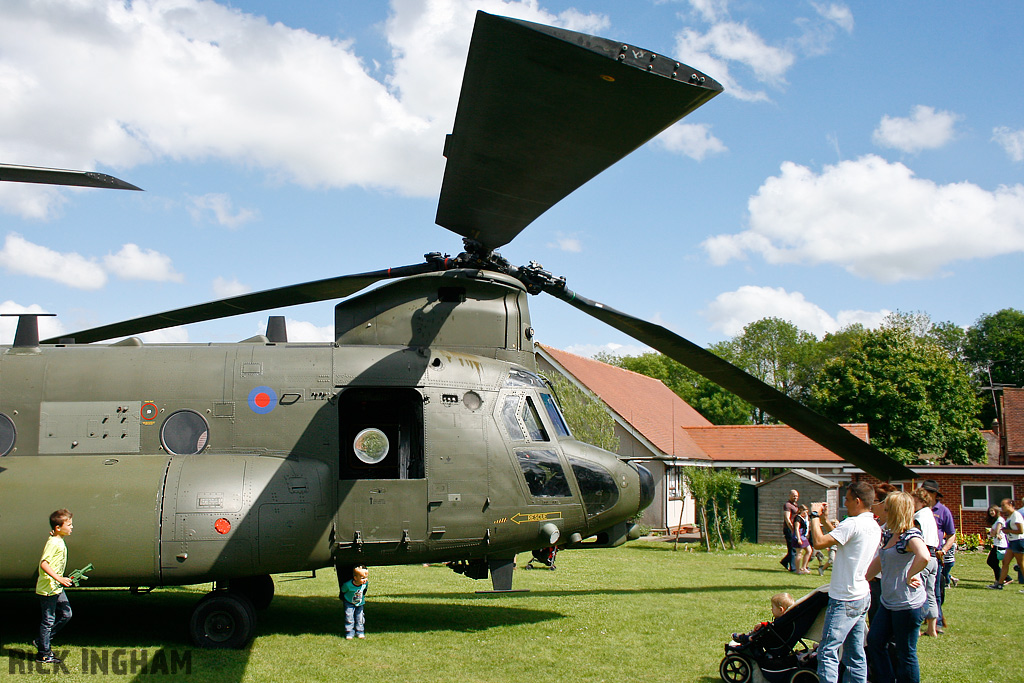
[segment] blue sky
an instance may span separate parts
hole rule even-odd
[[[657,322],[704,346],[736,334],[748,323],[773,314],[820,336],[853,321],[875,326],[888,311],[925,311],[937,320],[969,325],[981,314],[1021,305],[1024,234],[1024,89],[1020,85],[1022,5],[1008,2],[956,4],[870,3],[636,0],[580,3],[443,0],[394,0],[390,3],[157,0],[11,0],[0,8],[0,162],[102,170],[145,188],[145,194],[0,184],[0,312],[55,312],[42,328],[47,336],[249,291],[421,261],[426,251],[460,252],[461,239],[432,224],[443,166],[442,144],[452,125],[474,13],[478,9],[601,35],[673,56],[723,82],[727,91],[548,211],[501,252],[516,265],[536,260],[584,295]],[[536,297],[530,303],[539,342],[581,353],[640,351],[633,341],[554,300]],[[253,315],[152,333],[148,341],[235,341],[263,330],[266,315]],[[331,302],[273,312],[287,315],[292,340],[331,339]],[[13,323],[0,322],[0,342],[10,343]]]

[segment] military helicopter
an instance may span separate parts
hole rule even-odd
[[[630,520],[654,499],[654,477],[642,467],[573,438],[549,386],[537,375],[528,295],[546,292],[681,362],[882,479],[914,476],[872,446],[712,354],[667,330],[576,294],[536,263],[516,268],[495,252],[570,192],[723,90],[712,78],[677,61],[629,44],[480,12],[474,28],[454,127],[443,148],[447,163],[435,222],[463,237],[466,251],[453,258],[434,251],[420,263],[261,291],[39,340],[37,314],[21,314],[14,343],[0,353],[0,522],[3,532],[0,587],[29,588],[36,578],[42,520],[54,507],[70,507],[83,533],[75,538],[75,555],[94,563],[89,585],[142,588],[214,582],[192,612],[189,633],[199,647],[242,647],[255,633],[255,610],[269,605],[275,591],[271,574],[336,567],[343,581],[350,566],[444,562],[471,578],[491,577],[494,590],[510,590],[516,553],[557,544],[569,549],[616,547],[635,534]],[[283,317],[271,316],[266,334],[229,344],[144,344],[134,335],[161,328],[336,298],[334,343],[288,343]],[[0,180],[137,189],[121,180],[100,174],[0,165]],[[377,289],[351,296],[386,279]]]

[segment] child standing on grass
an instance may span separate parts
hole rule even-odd
[[[63,576],[67,560],[67,549],[63,538],[73,532],[72,514],[66,509],[58,509],[49,516],[50,536],[45,544],[40,562],[36,590],[41,606],[41,620],[37,639],[32,642],[37,648],[36,661],[44,663],[60,663],[60,659],[53,655],[51,648],[51,642],[54,635],[70,620],[72,613],[64,588],[72,585],[72,579]]]
[[[368,571],[366,567],[360,566],[353,569],[353,578],[343,584],[341,588],[345,614],[345,639],[352,639],[354,635],[360,639],[365,638],[364,623],[364,611],[365,597],[368,586]]]

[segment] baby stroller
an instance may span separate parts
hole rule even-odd
[[[554,571],[556,568],[555,561],[558,550],[557,546],[552,546],[544,548],[533,550],[531,558],[523,569],[534,569],[533,562],[538,562],[544,567]]]
[[[776,619],[725,645],[725,655],[720,665],[720,677],[727,683],[817,683],[817,643],[821,636],[828,599],[828,586],[824,586],[802,597],[787,611]]]

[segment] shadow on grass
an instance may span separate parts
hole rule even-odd
[[[190,648],[188,626],[192,610],[203,594],[167,589],[144,595],[133,595],[125,591],[105,590],[75,591],[71,596],[73,619],[58,638],[62,645],[85,648],[158,648],[164,646]],[[472,632],[513,625],[538,623],[565,617],[559,612],[501,605],[425,604],[400,601],[415,595],[392,596],[393,601],[372,603],[374,630],[378,632],[417,633],[436,631]],[[340,601],[333,596],[276,596],[270,607],[257,615],[257,635],[314,635],[343,636],[343,613]],[[4,614],[3,635],[5,645],[29,643],[35,634],[39,618],[39,605],[34,593],[0,593],[0,614]],[[446,594],[449,599],[463,597]]]
[[[153,673],[168,673],[167,667],[162,671],[140,671],[131,664],[131,656],[141,657],[142,650],[151,669],[154,662],[179,663],[178,676],[161,676],[161,680],[193,680],[192,674],[199,674],[203,680],[240,681],[244,676],[250,654],[249,650],[198,650],[189,641],[188,628],[191,611],[203,594],[170,589],[139,596],[116,590],[77,590],[70,596],[74,615],[67,628],[58,635],[53,650],[66,654],[65,666],[70,673],[138,673],[132,680],[149,680]],[[377,633],[422,633],[436,631],[476,632],[512,625],[533,624],[565,617],[558,612],[501,605],[430,604],[406,602],[399,601],[372,603],[373,630]],[[274,635],[310,635],[343,638],[343,612],[338,598],[317,596],[277,596],[269,608],[257,616],[256,637]],[[39,619],[39,604],[33,593],[5,592],[0,593],[0,614],[4,615],[0,640],[6,658],[20,661],[4,662],[11,667],[33,670],[31,641]],[[115,657],[129,670],[116,670]],[[189,670],[183,669],[187,659]]]
[[[551,597],[596,595],[623,596],[649,594],[677,594],[748,591],[752,587],[744,585],[729,585],[711,586],[701,585],[688,587],[596,589],[532,590],[522,592],[502,593],[456,594],[449,592],[392,594],[388,596],[396,599],[405,598],[450,599],[456,597],[460,600],[495,600],[528,599],[532,597]]]

